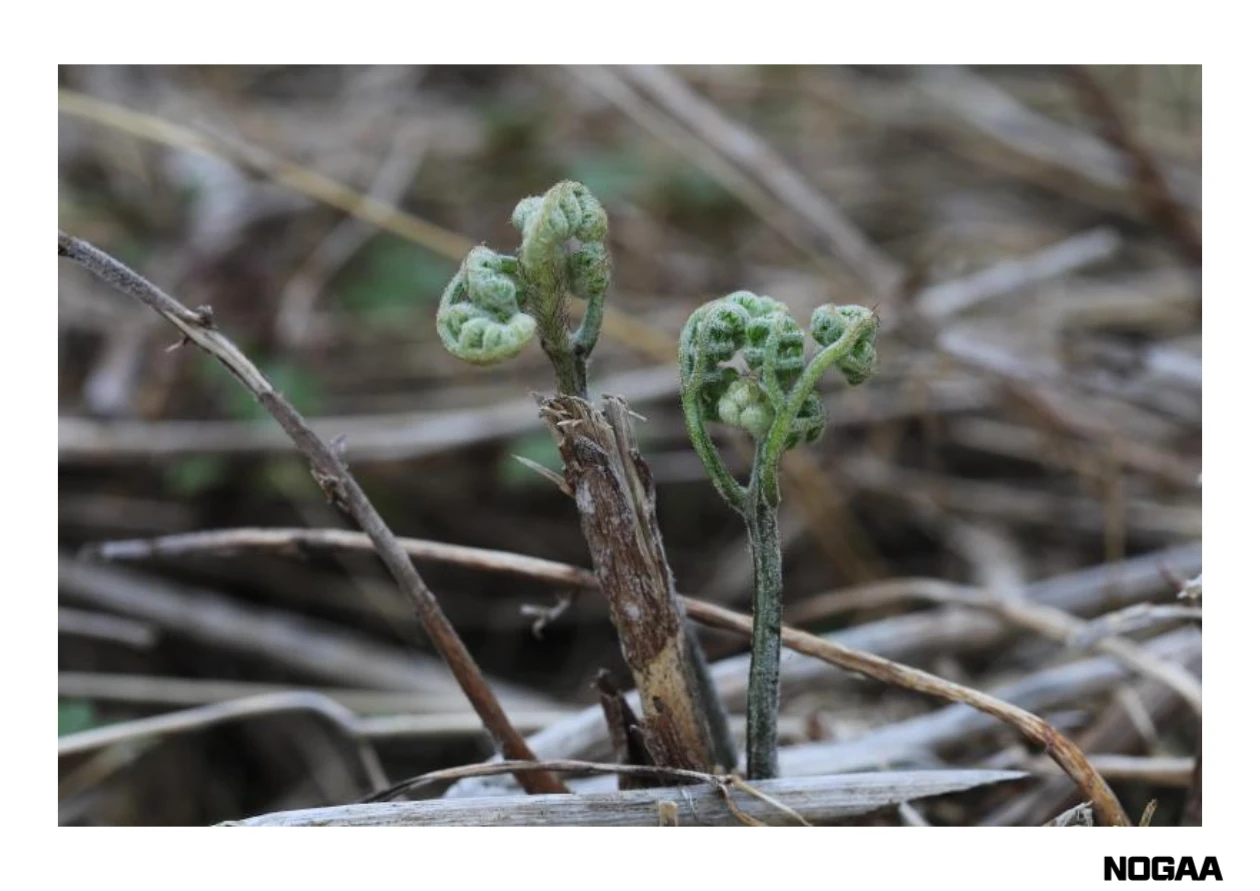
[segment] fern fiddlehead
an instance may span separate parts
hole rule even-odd
[[[871,310],[857,306],[821,306],[813,312],[809,332],[819,348],[811,360],[805,362],[805,335],[781,302],[742,290],[699,307],[688,320],[680,337],[679,355],[683,409],[689,435],[710,479],[726,502],[745,519],[754,566],[754,624],[748,698],[747,771],[750,778],[769,778],[777,773],[777,718],[779,699],[779,661],[782,618],[782,564],[777,512],[779,502],[778,471],[784,451],[820,439],[827,419],[817,386],[823,374],[833,365],[852,387],[873,375],[876,360],[875,341],[878,319]],[[757,445],[748,484],[740,484],[725,466],[705,425],[713,421],[746,431]],[[742,354],[746,373],[729,363]]]
[[[439,335],[445,348],[460,359],[478,365],[496,364],[518,355],[533,338],[536,328],[535,319],[523,310],[518,298],[518,286],[512,273],[516,265],[515,258],[502,256],[485,247],[477,247],[470,252],[442,295],[437,318]]]
[[[606,245],[607,217],[597,198],[582,184],[565,180],[550,189],[545,195],[528,197],[518,202],[511,219],[521,235],[521,245],[514,256],[499,254],[484,246],[472,249],[443,295],[437,317],[438,332],[446,349],[464,361],[485,365],[505,361],[519,354],[536,334],[555,369],[559,393],[586,397],[586,364],[597,340],[612,269]],[[565,300],[571,297],[587,302],[579,328],[570,332]]]

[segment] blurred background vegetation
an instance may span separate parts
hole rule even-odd
[[[751,586],[741,521],[722,505],[688,447],[670,364],[681,324],[699,303],[742,287],[786,301],[802,322],[820,302],[875,304],[885,322],[877,379],[857,391],[831,390],[829,433],[795,465],[784,511],[787,612],[818,593],[898,577],[928,577],[1002,588],[1197,541],[1200,527],[1200,300],[1198,259],[1201,75],[1199,67],[986,68],[704,67],[649,69],[533,67],[81,67],[60,69],[59,225],[107,249],[190,306],[212,304],[218,323],[329,436],[344,432],[352,468],[396,533],[589,565],[572,506],[553,484],[512,457],[560,466],[528,395],[551,387],[550,368],[537,349],[501,368],[473,369],[442,351],[433,326],[438,296],[472,243],[511,249],[514,203],[567,177],[585,182],[608,209],[615,278],[591,389],[624,392],[646,420],[638,432],[659,487],[659,515],[679,590],[747,610]],[[60,543],[63,550],[59,734],[268,689],[322,688],[363,716],[434,715],[434,729],[380,734],[375,744],[391,777],[484,758],[490,751],[401,597],[373,558],[322,553],[157,559],[125,568],[72,561],[85,543],[216,528],[344,525],[260,408],[214,361],[191,350],[167,351],[173,335],[149,312],[66,265],[60,269]],[[61,758],[61,822],[95,824],[206,823],[276,809],[352,800],[363,782],[342,738],[319,717],[300,713],[239,721],[166,739]],[[602,602],[584,595],[536,636],[524,605],[551,607],[564,592],[532,580],[425,562],[421,572],[526,731],[595,699],[590,683],[601,666],[629,684]],[[788,697],[786,733],[797,739],[845,738],[934,705],[853,682],[837,680]],[[352,633],[350,664],[398,658],[415,665],[416,682],[363,669],[355,678],[240,641],[219,606],[305,634]],[[925,666],[983,687],[1045,663],[1046,654],[1015,649],[932,656]],[[1193,755],[1198,718],[1173,706],[1129,750]],[[923,606],[900,602],[808,615],[807,627],[825,632]],[[994,791],[929,814],[937,821],[977,822],[1007,803]],[[1071,704],[1065,729],[1089,729],[1112,702],[1114,691]],[[1012,740],[1002,737],[953,753],[956,763],[978,763]],[[740,651],[738,639],[704,636],[713,659]],[[129,599],[142,584],[155,587],[147,607]]]

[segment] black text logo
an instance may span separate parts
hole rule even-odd
[[[1206,857],[1198,862],[1190,856],[1175,858],[1166,856],[1152,857],[1137,856],[1133,857],[1108,857],[1104,857],[1104,880],[1137,881],[1204,881],[1210,878],[1219,881],[1223,880],[1216,857]]]

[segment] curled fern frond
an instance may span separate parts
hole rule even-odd
[[[690,378],[695,399],[706,420],[714,420],[714,407],[725,405],[725,413],[718,408],[716,420],[747,430],[758,441],[769,429],[768,422],[785,404],[785,391],[790,389],[805,367],[803,333],[780,301],[741,290],[699,307],[685,326],[680,343],[680,360],[685,386]],[[742,355],[750,373],[741,378],[727,363],[738,354]],[[797,441],[815,425],[802,421]]]
[[[554,186],[543,196],[532,196],[519,201],[511,220],[522,235],[522,243],[519,255],[527,277],[549,280],[560,266],[571,280],[577,274],[589,279],[592,270],[603,268],[606,277],[607,254],[600,250],[607,233],[607,216],[599,202],[586,187],[577,182],[565,181]],[[577,297],[577,291],[590,291],[592,283],[601,292],[608,286],[605,280],[602,290],[596,283],[587,281],[584,288],[572,288]]]
[[[695,374],[706,375],[715,370],[722,362],[729,361],[743,347],[750,318],[747,312],[739,305],[724,300],[710,301],[695,311],[685,325],[680,338],[679,360],[685,383]]]
[[[791,449],[801,444],[812,444],[820,439],[825,428],[826,413],[819,394],[811,392],[791,422],[785,448]]]
[[[872,311],[858,306],[823,306],[814,311],[810,331],[820,348],[807,363],[805,355],[805,335],[782,302],[743,290],[700,306],[687,321],[680,337],[679,358],[682,381],[682,397],[690,437],[710,476],[728,502],[739,503],[742,490],[722,464],[704,424],[715,422],[745,430],[761,448],[754,476],[760,475],[759,486],[776,504],[778,462],[784,451],[819,440],[825,430],[826,413],[816,388],[821,375],[834,364],[852,386],[864,382],[874,372],[877,320]],[[740,355],[747,369],[743,374],[735,363]]]
[[[773,777],[777,770],[777,727],[782,595],[782,557],[777,515],[779,465],[784,451],[821,438],[827,418],[817,387],[822,374],[834,364],[853,386],[866,380],[874,371],[877,320],[872,311],[856,306],[822,306],[813,313],[810,331],[820,348],[806,364],[804,334],[783,303],[742,290],[700,306],[689,318],[680,336],[679,353],[684,414],[688,433],[708,476],[727,504],[745,519],[753,561],[755,588],[753,629],[748,690],[748,776]],[[746,431],[757,444],[747,485],[740,484],[726,467],[705,425],[713,421]],[[747,373],[732,364],[741,354]]]
[[[589,301],[602,299],[609,287],[611,276],[611,265],[606,247],[602,242],[592,241],[582,245],[569,256],[567,263],[572,295],[579,299]]]
[[[485,365],[501,362],[518,355],[534,336],[536,321],[523,310],[518,299],[518,285],[514,275],[517,265],[514,258],[502,256],[485,247],[477,247],[470,252],[443,294],[437,316],[437,328],[444,347],[459,358],[474,364]]]
[[[852,347],[837,357],[836,365],[851,386],[856,386],[866,381],[874,372],[876,361],[875,339],[878,325],[873,313],[864,307],[826,305],[816,308],[811,317],[811,334],[820,347],[828,347],[840,341],[856,326],[863,326]]]
[[[445,347],[458,357],[477,364],[495,364],[518,354],[533,335],[538,337],[556,372],[557,387],[561,393],[586,397],[587,363],[596,343],[602,322],[604,300],[611,281],[611,261],[605,244],[608,222],[606,213],[594,195],[582,184],[565,180],[541,195],[524,198],[515,207],[511,221],[521,234],[521,245],[515,256],[501,256],[483,247],[473,249],[444,294],[438,314],[438,329]],[[568,296],[587,302],[580,325],[571,331],[565,306]]]

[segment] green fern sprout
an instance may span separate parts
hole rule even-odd
[[[438,332],[443,344],[449,352],[470,363],[484,365],[505,361],[520,353],[535,335],[536,325],[534,318],[523,310],[519,301],[517,283],[512,273],[517,265],[515,259],[498,255],[486,247],[477,247],[470,252],[443,294],[438,314]]]
[[[521,234],[521,245],[514,256],[499,254],[484,246],[472,249],[443,295],[437,316],[438,331],[445,348],[460,359],[479,365],[497,364],[517,356],[536,335],[555,369],[559,393],[586,397],[587,363],[598,338],[612,269],[606,246],[607,216],[599,202],[582,184],[566,180],[551,188],[545,195],[527,197],[518,203],[511,220]],[[579,327],[571,332],[566,306],[569,296],[587,302]]]
[[[781,302],[742,290],[703,305],[692,314],[681,332],[679,354],[683,408],[689,436],[711,480],[728,505],[744,518],[755,568],[754,627],[748,695],[747,771],[750,778],[770,778],[777,774],[777,728],[782,611],[782,561],[778,519],[780,462],[786,450],[819,440],[825,427],[825,411],[816,388],[823,374],[833,365],[852,387],[872,376],[876,362],[875,339],[879,321],[872,310],[857,306],[821,306],[812,315],[810,333],[819,348],[811,360],[805,362],[805,335]],[[740,484],[723,463],[705,423],[717,422],[746,431],[757,445],[748,484]],[[741,354],[746,371],[730,364]]]
[[[443,294],[437,314],[437,328],[444,347],[454,355],[473,364],[488,365],[507,361],[521,353],[536,336],[553,366],[558,394],[587,400],[587,367],[598,339],[611,277],[611,264],[606,244],[608,217],[596,197],[580,183],[565,180],[543,194],[520,200],[510,219],[522,238],[515,255],[500,254],[485,246],[472,249]],[[715,763],[733,764],[736,759],[728,723],[693,629],[686,628],[687,657],[700,687],[698,692],[709,728]],[[571,328],[567,308],[570,298],[586,302],[578,327]],[[728,398],[725,412],[740,411]]]

